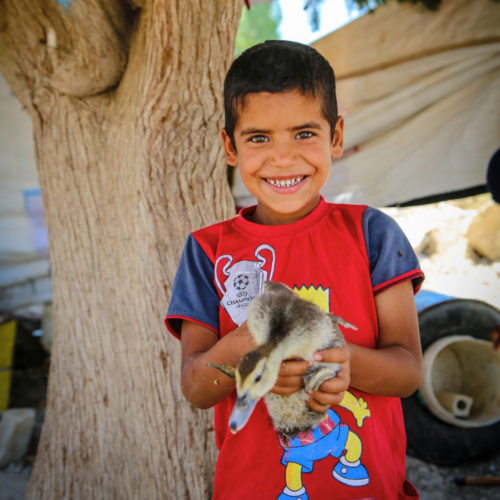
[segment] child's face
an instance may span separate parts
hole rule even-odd
[[[338,118],[332,142],[329,122],[322,116],[320,99],[305,96],[297,91],[281,93],[255,93],[246,96],[244,107],[239,106],[237,124],[234,132],[235,150],[224,128],[222,132],[227,163],[233,166],[239,166],[241,178],[248,189],[258,200],[257,209],[252,218],[254,222],[272,225],[293,222],[302,218],[315,208],[319,200],[319,192],[327,181],[331,168],[331,158],[342,156],[343,138],[343,117]]]

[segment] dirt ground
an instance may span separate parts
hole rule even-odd
[[[500,486],[481,487],[475,486],[458,486],[451,482],[456,476],[470,476],[479,477],[500,476],[500,454],[493,458],[470,465],[456,467],[448,467],[438,466],[424,462],[414,457],[407,456],[406,471],[408,480],[416,487],[419,492],[421,500],[496,500],[500,499]]]

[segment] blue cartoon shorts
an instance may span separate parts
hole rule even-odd
[[[311,431],[300,434],[289,441],[287,446],[281,443],[284,451],[281,463],[285,466],[290,462],[301,465],[305,473],[313,472],[314,462],[326,458],[329,454],[336,458],[340,457],[345,448],[349,431],[349,427],[345,424],[340,424],[340,417],[332,410],[328,408],[327,415],[327,419]]]

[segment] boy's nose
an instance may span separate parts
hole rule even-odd
[[[285,140],[275,142],[271,150],[270,161],[272,166],[286,169],[292,166],[296,163],[296,153],[294,150],[293,145],[291,145],[289,141]]]

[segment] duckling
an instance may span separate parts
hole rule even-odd
[[[231,431],[235,433],[244,427],[261,397],[265,397],[265,401],[274,426],[281,437],[287,440],[299,433],[313,429],[323,420],[325,413],[316,412],[307,405],[308,391],[317,391],[324,381],[335,377],[340,368],[339,364],[316,362],[313,357],[315,351],[346,345],[338,324],[355,329],[357,328],[336,315],[327,314],[314,304],[302,299],[288,287],[280,283],[268,281],[264,284],[264,293],[253,299],[248,308],[248,328],[258,347],[245,355],[236,368],[226,365],[209,365],[236,379],[237,399],[230,418],[229,424]],[[269,392],[276,382],[282,360],[300,358],[314,363],[304,375],[304,388],[290,395],[277,395]]]

